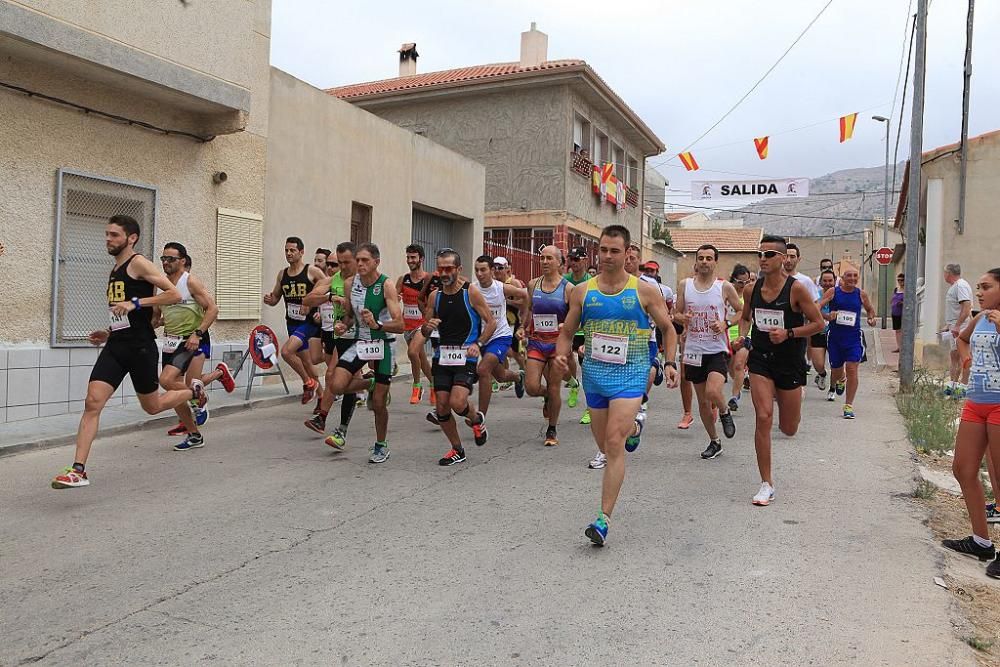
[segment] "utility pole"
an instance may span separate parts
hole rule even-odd
[[[964,67],[963,98],[961,139],[961,156],[959,189],[959,205],[958,234],[964,234],[965,224],[967,163],[968,151],[968,124],[970,91],[972,68],[972,47],[975,0],[968,0],[967,33]]]
[[[882,247],[888,247],[889,192],[890,129],[891,123],[889,118],[877,115],[872,117],[876,121],[884,123],[886,132],[885,136],[886,148],[884,175],[885,179],[884,192],[884,207],[882,231]],[[889,276],[888,265],[880,265],[879,276],[880,296],[879,300],[882,316],[881,329],[887,329],[887,321],[886,317],[889,305],[888,289],[891,276]]]
[[[911,114],[911,138],[909,176],[905,225],[905,273],[907,277],[904,287],[903,322],[903,334],[899,360],[900,389],[905,392],[912,391],[914,376],[914,361],[917,307],[916,280],[918,270],[919,240],[919,214],[920,210],[923,115],[924,110],[928,0],[917,0],[917,9],[915,33],[914,91]],[[932,280],[939,280],[940,276],[928,276]]]

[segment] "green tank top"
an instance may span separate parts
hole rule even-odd
[[[584,273],[582,278],[578,280],[574,279],[572,272],[567,272],[569,273],[564,274],[564,278],[569,282],[574,285],[581,284],[587,282],[591,277],[588,273]]]
[[[176,287],[181,294],[181,302],[161,307],[164,323],[164,334],[172,336],[188,337],[198,328],[204,316],[204,309],[192,298],[188,285],[189,272],[185,272],[178,281]]]
[[[359,340],[373,340],[386,339],[389,335],[384,331],[371,328],[365,325],[361,314],[364,309],[370,310],[377,322],[387,316],[387,306],[384,291],[384,285],[388,277],[381,273],[373,284],[366,287],[357,274],[352,284],[350,300],[355,315],[356,329],[355,337]]]

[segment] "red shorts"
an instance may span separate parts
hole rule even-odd
[[[1000,425],[1000,403],[976,403],[970,400],[966,399],[961,416],[961,421],[979,424]]]

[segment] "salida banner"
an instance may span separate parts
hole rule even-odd
[[[691,196],[693,200],[712,201],[723,201],[736,199],[753,198],[757,199],[768,198],[796,198],[809,196],[809,178],[784,178],[782,179],[763,179],[739,181],[691,181]]]

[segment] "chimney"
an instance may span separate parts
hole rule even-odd
[[[547,61],[547,34],[537,30],[535,22],[531,22],[530,30],[521,33],[520,56],[520,67],[533,67],[538,66]]]
[[[399,77],[405,77],[417,75],[416,62],[419,55],[417,52],[415,43],[404,43],[399,50]]]

